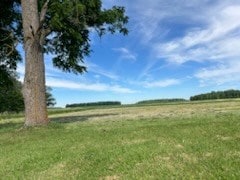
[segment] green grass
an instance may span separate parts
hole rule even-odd
[[[240,170],[240,105],[239,101],[229,102],[225,101],[212,103],[178,104],[170,106],[148,106],[96,109],[85,109],[84,111],[55,114],[51,116],[51,122],[48,127],[22,128],[23,118],[16,118],[0,121],[0,179],[75,179],[167,179],[171,178],[184,179],[240,179]]]

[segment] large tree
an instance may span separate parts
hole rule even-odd
[[[19,5],[17,0],[9,0],[12,2],[10,10],[17,12],[21,12],[22,16],[22,27],[24,40],[23,41],[25,53],[25,69],[24,88],[23,88],[25,104],[25,125],[30,126],[47,124],[48,120],[46,107],[45,86],[45,82],[44,53],[51,53],[55,55],[53,59],[53,65],[67,72],[82,73],[86,71],[86,68],[83,64],[84,57],[89,55],[91,51],[90,44],[89,33],[94,30],[101,36],[108,32],[115,33],[116,31],[127,35],[127,30],[125,26],[128,21],[124,8],[115,6],[110,9],[103,9],[101,0],[22,0]],[[10,31],[16,32],[16,39],[21,41],[21,33],[19,36],[19,26],[21,19],[13,18],[12,25],[15,29]],[[1,3],[5,0],[1,0],[0,7],[5,5]],[[10,55],[15,51],[11,51]],[[14,48],[16,46],[10,46]]]

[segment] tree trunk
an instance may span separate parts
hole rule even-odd
[[[25,72],[23,92],[24,96],[25,110],[25,125],[28,126],[43,125],[48,123],[47,110],[46,104],[45,89],[45,71],[43,53],[43,49],[40,38],[41,34],[40,33],[40,24],[38,8],[38,4],[37,0],[21,0],[22,8],[23,27],[24,35],[25,62]]]

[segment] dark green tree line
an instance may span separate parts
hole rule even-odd
[[[99,102],[94,102],[84,103],[80,103],[68,104],[67,103],[66,108],[75,107],[81,107],[96,106],[102,106],[117,105],[121,105],[121,102],[117,101],[101,101]]]
[[[240,90],[227,90],[225,91],[213,91],[209,93],[199,94],[200,95],[191,96],[190,99],[191,101],[202,100],[220,99],[239,98],[240,98]]]
[[[161,99],[147,100],[137,102],[136,104],[148,104],[159,103],[163,103],[178,102],[182,102],[186,101],[186,99],[180,98],[172,98],[170,99]]]

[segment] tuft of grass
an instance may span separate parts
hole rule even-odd
[[[225,102],[167,105],[141,106],[97,109],[97,108],[52,115],[49,126],[30,128],[22,128],[23,118],[18,118],[0,121],[0,176],[4,179],[165,179],[172,178],[195,179],[238,179],[240,175],[239,169],[240,165],[240,116],[239,112],[240,102]]]

